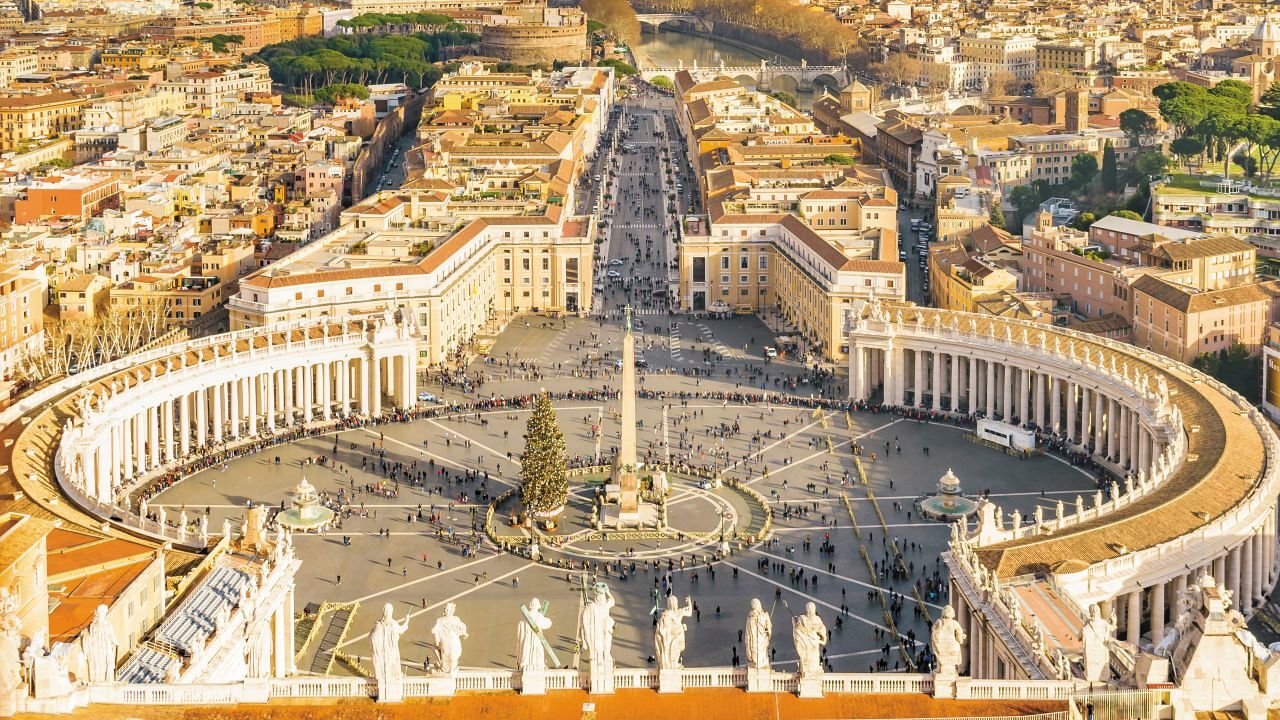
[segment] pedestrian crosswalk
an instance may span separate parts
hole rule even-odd
[[[615,228],[622,229],[656,229],[660,226],[656,223],[619,223],[614,226]]]

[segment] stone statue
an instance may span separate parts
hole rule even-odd
[[[607,583],[596,583],[591,600],[585,603],[582,614],[583,644],[588,651],[588,655],[593,672],[612,673],[614,665],[612,654],[612,646],[615,622],[610,613],[616,604]]]
[[[950,604],[943,608],[941,617],[932,624],[931,641],[935,659],[935,675],[946,677],[956,677],[963,660],[962,648],[967,639],[966,633],[955,618],[955,610]]]
[[[751,668],[756,669],[768,669],[770,665],[770,643],[773,630],[771,616],[762,609],[761,601],[757,598],[753,598],[750,604],[751,608],[747,619],[744,634],[744,645],[746,658]]]
[[[551,627],[552,621],[546,617],[542,604],[537,598],[533,598],[522,609],[523,619],[518,623],[517,630],[518,649],[517,658],[518,669],[525,671],[546,671],[546,657],[544,653],[544,639],[543,632]]]
[[[95,610],[93,619],[81,636],[81,644],[87,667],[87,682],[94,683],[111,682],[114,678],[118,643],[113,628],[108,619],[108,607],[101,603]]]
[[[684,608],[679,607],[677,598],[671,594],[667,598],[667,607],[660,615],[655,632],[656,659],[659,670],[669,670],[682,668],[681,659],[685,644],[686,627],[683,620],[694,615],[690,598],[686,597],[686,604]]]
[[[271,677],[272,643],[270,624],[266,618],[253,620],[251,612],[246,612],[246,631],[245,646],[247,677],[253,679],[263,679]],[[376,644],[375,647],[375,665],[376,661]]]
[[[799,662],[799,673],[802,677],[822,674],[821,649],[829,641],[826,626],[816,612],[816,604],[808,601],[804,615],[792,618],[792,634]]]
[[[1100,609],[1096,603],[1089,606],[1089,618],[1081,630],[1081,642],[1083,647],[1084,665],[1084,679],[1090,682],[1102,682],[1108,678],[1110,646],[1115,630],[1114,622],[1102,618]]]
[[[379,686],[380,698],[383,694],[382,688],[392,683],[396,683],[402,679],[401,659],[398,644],[400,638],[408,629],[409,621],[407,615],[403,623],[396,621],[393,616],[394,609],[391,603],[385,603],[382,617],[375,624],[370,637],[372,648],[373,671]]]
[[[467,627],[463,621],[455,615],[456,605],[451,602],[446,604],[443,615],[437,618],[431,630],[437,653],[437,665],[439,672],[451,676],[456,674],[462,650],[462,639],[468,637]]]

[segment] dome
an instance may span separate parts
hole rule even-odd
[[[1253,40],[1263,42],[1280,42],[1280,25],[1268,17],[1261,22],[1257,27],[1253,35]]]

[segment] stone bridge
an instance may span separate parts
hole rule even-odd
[[[655,32],[663,25],[669,23],[675,23],[686,29],[708,33],[714,31],[714,22],[693,14],[669,13],[641,13],[636,16],[641,26],[642,32]]]
[[[664,77],[671,81],[680,70],[688,70],[697,82],[709,81],[722,76],[733,78],[762,91],[780,91],[791,92],[812,90],[819,85],[841,89],[853,79],[846,67],[841,65],[809,65],[803,61],[798,65],[772,65],[763,59],[758,66],[700,66],[696,63],[686,68],[683,63],[675,67],[644,67],[639,69],[643,79],[650,82],[659,77]]]

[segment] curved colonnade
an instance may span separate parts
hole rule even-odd
[[[43,411],[60,421],[61,432],[51,461],[58,489],[83,510],[126,531],[193,549],[205,547],[209,529],[189,527],[184,518],[166,518],[162,510],[148,519],[145,507],[129,502],[130,494],[151,480],[199,458],[204,450],[228,448],[272,437],[281,430],[334,422],[350,416],[376,417],[389,407],[411,407],[416,399],[416,342],[409,327],[397,325],[390,317],[356,321],[321,318],[233,332],[169,346],[105,369],[98,376],[66,389]],[[28,459],[35,461],[38,453],[28,448]],[[26,479],[37,482],[34,471]]]
[[[1207,573],[1231,591],[1235,606],[1247,616],[1264,603],[1276,580],[1277,437],[1260,413],[1232,390],[1180,362],[1107,339],[1042,324],[927,308],[895,308],[874,301],[849,322],[851,398],[867,401],[878,388],[886,404],[984,416],[1032,428],[1088,455],[1117,478],[1092,496],[1036,509],[1034,519],[984,503],[975,528],[958,529],[947,558],[952,578],[952,601],[970,637],[968,664],[972,677],[1039,678],[1059,674],[1071,644],[1055,634],[1066,636],[1094,603],[1118,620],[1120,640],[1146,648],[1161,645],[1178,615],[1181,592]],[[1042,598],[1054,611],[1074,614],[1065,622],[1050,622],[1046,606],[1023,607]]]

